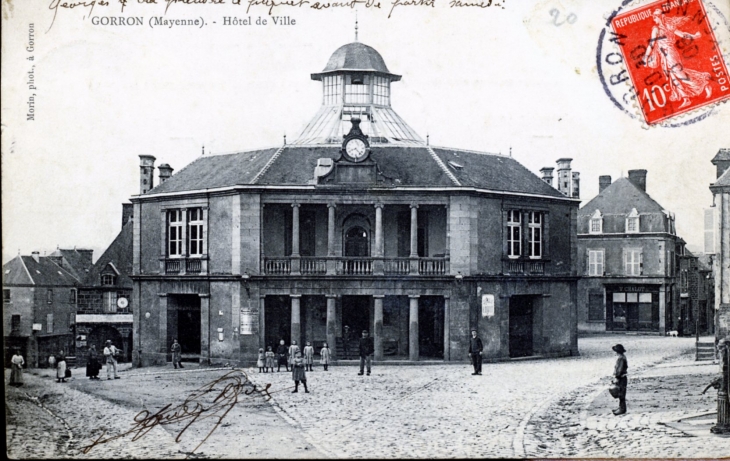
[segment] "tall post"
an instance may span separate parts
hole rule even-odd
[[[416,362],[419,358],[419,332],[418,309],[418,305],[419,295],[411,295],[409,298],[410,309],[409,316],[409,359]]]
[[[718,346],[720,355],[722,372],[721,377],[721,386],[718,392],[717,407],[717,424],[711,428],[711,433],[722,434],[730,433],[730,404],[728,398],[730,383],[730,343],[725,339],[719,341]]]
[[[450,298],[445,296],[444,301],[444,335],[443,339],[444,343],[444,360],[449,362],[450,358],[450,327],[449,329],[450,321]]]
[[[383,361],[383,304],[384,295],[375,295],[374,298],[374,359],[377,361]]]
[[[336,263],[333,257],[336,256],[335,247],[335,217],[336,205],[333,203],[327,203],[328,211],[328,247],[326,267],[327,275],[334,275],[336,272]],[[331,349],[335,345],[329,345]]]
[[[168,339],[168,327],[167,323],[168,317],[168,302],[167,293],[158,293],[159,299],[159,310],[160,314],[159,323],[159,348],[162,355],[162,363],[166,363],[168,350],[172,346],[167,343]],[[152,355],[151,359],[154,360],[154,354],[150,354]]]
[[[187,261],[188,252],[187,243],[188,221],[187,208],[181,208],[181,217],[182,221],[181,232],[181,236],[182,242],[180,256],[181,256],[180,267],[180,274],[183,275],[186,273],[187,267]]]
[[[384,274],[384,263],[383,259],[384,253],[383,226],[383,209],[384,205],[381,203],[375,203],[375,249],[374,254],[375,258],[373,270],[375,275],[380,275]]]
[[[291,295],[291,341],[296,340],[301,350],[301,311],[300,307],[301,295]]]
[[[418,221],[417,217],[418,205],[413,202],[410,206],[411,213],[410,232],[410,274],[418,274]]]
[[[300,224],[300,204],[295,203],[291,205],[292,207],[292,239],[291,272],[292,275],[300,275]]]
[[[259,347],[266,350],[266,339],[265,316],[265,296],[260,296],[259,317]]]
[[[327,343],[330,349],[332,361],[337,359],[336,354],[336,308],[335,304],[336,296],[332,295],[327,295],[326,320],[326,333]]]
[[[201,305],[201,353],[200,364],[210,364],[210,332],[211,328],[210,321],[210,294],[199,294]]]

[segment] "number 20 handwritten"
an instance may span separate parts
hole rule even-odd
[[[574,24],[577,20],[577,16],[573,13],[568,14],[564,21],[558,22],[560,15],[560,11],[555,8],[550,10],[549,14],[553,17],[553,21],[552,21],[555,26],[560,26],[565,23]]]

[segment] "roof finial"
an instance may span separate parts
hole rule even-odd
[[[205,151],[204,144],[202,146],[202,155],[205,155]]]
[[[427,140],[427,146],[430,145],[430,136],[427,132],[427,137],[426,142]]]
[[[355,42],[359,41],[358,40],[358,26],[357,9],[355,12],[356,16],[355,27]]]
[[[512,147],[510,146],[509,152],[509,156],[512,157]]]
[[[283,144],[286,145],[286,135],[284,132],[283,139]]]

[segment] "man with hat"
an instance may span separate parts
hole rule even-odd
[[[367,330],[362,330],[362,338],[360,338],[359,346],[360,364],[360,370],[358,375],[362,375],[366,364],[368,377],[371,373],[371,369],[372,355],[374,352],[374,343],[373,338],[369,337]]]
[[[622,344],[617,344],[611,348],[618,356],[615,366],[613,382],[619,386],[619,408],[612,411],[616,415],[621,415],[627,413],[626,404],[627,378],[628,363],[624,354],[626,351]]]
[[[471,375],[481,375],[482,367],[482,358],[483,344],[481,340],[477,335],[477,330],[472,328],[471,332],[472,336],[470,339],[469,354],[473,365],[474,371]]]
[[[117,350],[115,346],[113,345],[111,340],[107,340],[103,353],[106,362],[107,368],[107,379],[111,381],[111,374],[112,368],[114,373],[114,379],[120,379],[117,373],[117,359],[116,361]]]

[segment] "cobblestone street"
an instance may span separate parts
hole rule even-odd
[[[9,388],[6,398],[8,453],[14,457],[246,457],[523,457],[591,456],[716,457],[730,453],[730,439],[693,437],[658,423],[715,409],[715,390],[699,395],[717,371],[717,365],[692,363],[693,339],[631,336],[601,336],[580,339],[581,356],[560,359],[484,364],[483,376],[472,376],[470,365],[374,366],[372,376],[358,376],[356,366],[337,366],[324,373],[320,364],[307,374],[310,393],[291,393],[292,382],[290,373],[259,374],[252,369],[245,372],[260,386],[270,384],[271,401],[267,403],[261,396],[240,396],[237,404],[206,442],[192,452],[214,423],[200,420],[176,443],[181,424],[157,426],[133,443],[130,436],[94,447],[86,456],[78,451],[103,427],[109,436],[128,431],[140,409],[157,410],[167,404],[180,405],[193,390],[224,375],[228,370],[143,368],[121,372],[122,380],[93,382],[81,377],[66,384],[56,384],[52,378],[27,374],[27,384],[19,389]],[[625,345],[629,362],[629,413],[618,418],[610,413],[616,402],[606,392],[615,359],[609,347],[618,341]]]

